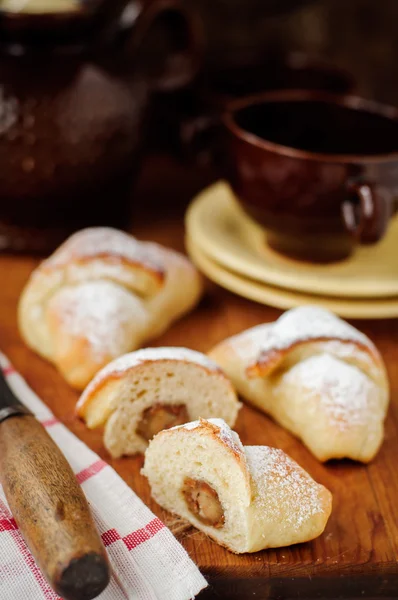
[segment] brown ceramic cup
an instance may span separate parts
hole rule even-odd
[[[327,92],[337,94],[350,94],[354,92],[356,85],[355,77],[346,70],[323,61],[315,60],[306,54],[296,52],[281,56],[277,55],[259,64],[230,66],[224,69],[208,70],[196,81],[195,99],[181,108],[178,117],[181,152],[182,156],[205,166],[219,163],[219,156],[224,150],[218,145],[219,139],[218,135],[220,116],[232,103],[250,96],[277,90],[295,89]],[[190,114],[183,114],[187,105]],[[169,117],[171,108],[167,107]]]
[[[398,113],[396,109],[352,96],[338,96],[317,92],[291,90],[272,92],[238,101],[229,107],[223,118],[229,137],[227,145],[230,155],[228,176],[238,199],[248,214],[266,228],[268,244],[277,251],[297,259],[321,262],[340,260],[349,256],[357,244],[373,244],[382,239],[386,232],[390,218],[396,209],[398,194]]]

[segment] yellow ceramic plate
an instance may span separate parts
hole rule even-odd
[[[367,318],[378,319],[398,317],[398,298],[378,299],[370,300],[324,297],[294,292],[271,286],[249,279],[240,276],[226,269],[212,260],[207,254],[187,237],[186,242],[187,250],[193,261],[202,272],[210,279],[221,286],[239,295],[258,302],[264,304],[283,309],[288,309],[306,304],[317,305],[328,309],[345,318],[360,319]]]
[[[18,13],[38,14],[39,13],[53,13],[78,11],[81,7],[77,0],[4,0],[0,0],[0,10],[7,12]]]
[[[372,298],[392,296],[398,296],[398,217],[393,221],[387,236],[376,246],[358,247],[352,257],[346,260],[326,265],[318,265],[292,260],[276,253],[266,245],[266,231],[255,223],[245,214],[235,198],[229,186],[222,181],[208,188],[194,199],[188,210],[186,218],[187,233],[196,245],[206,252],[208,256],[230,270],[264,283],[292,290],[327,296]]]

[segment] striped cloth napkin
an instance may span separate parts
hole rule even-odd
[[[10,386],[19,398],[37,417],[67,458],[86,496],[109,557],[113,573],[112,580],[105,591],[98,598],[102,600],[187,600],[195,597],[207,584],[205,580],[184,549],[165,526],[143,503],[110,466],[102,460],[57,420],[46,406],[28,386],[24,380],[15,370],[4,355],[0,354],[0,363]],[[55,600],[59,597],[48,584],[29,551],[10,512],[3,490],[0,485],[0,600]]]

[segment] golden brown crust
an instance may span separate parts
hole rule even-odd
[[[200,418],[196,426],[202,430],[205,430],[207,434],[210,434],[211,438],[221,444],[235,458],[244,472],[248,486],[250,481],[250,475],[247,466],[243,446],[237,444],[231,437],[222,436],[222,428],[206,419]],[[185,424],[179,428],[187,435],[191,435],[192,428],[188,428]],[[161,432],[162,435],[173,432],[173,429],[169,429]],[[188,425],[194,425],[192,423]]]
[[[118,356],[136,349],[163,333],[172,322],[194,307],[202,292],[202,281],[198,272],[185,256],[154,243],[141,241],[124,232],[109,228],[90,228],[78,232],[71,237],[34,271],[21,296],[18,317],[21,334],[28,345],[42,356],[54,363],[73,386],[82,389],[99,369]],[[74,345],[81,353],[74,352]]]
[[[106,273],[106,277],[119,279],[118,274],[124,279],[129,274],[133,275],[137,273],[145,280],[143,287],[139,286],[135,291],[148,295],[152,294],[162,288],[167,274],[167,270],[164,263],[166,258],[167,250],[151,242],[139,241],[129,234],[119,230],[103,227],[94,227],[81,230],[71,236],[47,259],[40,265],[37,272],[45,276],[59,270],[68,272],[72,268],[84,269],[97,268],[99,264],[102,269],[111,268],[112,272]],[[88,272],[88,277],[94,275]]]
[[[64,352],[55,354],[55,358],[57,362],[57,366],[61,374],[66,378],[70,384],[77,389],[83,389],[88,377],[93,377],[98,369],[98,361],[92,361],[90,347],[86,339],[76,339],[71,340]],[[79,356],[79,362],[76,361],[76,356]],[[106,364],[106,358],[104,358],[104,364]]]
[[[142,473],[148,477],[154,499],[167,510],[187,520],[219,544],[236,553],[255,552],[268,547],[274,548],[304,542],[318,537],[324,529],[331,511],[332,498],[330,492],[316,482],[296,463],[280,450],[263,446],[243,447],[237,435],[232,433],[220,419],[213,419],[209,422],[201,420],[159,433],[149,445]],[[243,470],[241,456],[229,455],[228,436],[240,447],[245,459]]]
[[[329,313],[308,307],[289,311],[275,322],[256,326],[220,343],[208,353],[225,371],[243,398],[272,417],[281,425],[301,439],[319,460],[346,458],[368,463],[375,456],[383,440],[384,422],[389,400],[389,385],[387,372],[381,355],[370,339],[348,324]]]
[[[142,261],[137,260],[133,260],[119,254],[112,254],[108,252],[99,252],[91,256],[73,256],[73,258],[59,262],[52,262],[51,258],[43,262],[39,267],[41,272],[50,272],[70,265],[72,262],[77,265],[88,265],[93,262],[100,260],[106,263],[128,268],[140,269],[153,278],[155,284],[155,281],[160,289],[161,287],[166,275],[164,268],[158,267],[150,266]]]
[[[342,344],[348,344],[353,345],[358,349],[368,354],[371,359],[381,364],[381,359],[378,352],[367,345],[354,339],[342,339],[338,337],[327,336],[322,336],[309,339],[299,340],[281,349],[273,349],[261,352],[255,362],[251,363],[246,369],[246,373],[249,378],[262,377],[268,376],[279,367],[280,367],[285,359],[293,350],[313,344],[317,342],[323,342],[336,341]]]
[[[134,370],[137,374],[149,364],[158,361],[150,359],[136,363],[125,369],[111,369],[112,363],[108,364],[104,376],[101,371],[97,374],[84,391],[77,404],[75,409],[77,416],[84,419],[90,406],[96,399],[97,394],[101,392],[105,387],[114,383],[130,375]],[[199,367],[203,369],[207,374],[215,375],[216,374],[223,378],[233,392],[234,390],[232,384],[220,368],[208,368],[201,364],[194,363]],[[171,363],[182,362],[186,364],[190,364],[189,360],[165,359],[160,360]]]

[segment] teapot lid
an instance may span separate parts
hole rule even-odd
[[[128,0],[0,0],[0,35],[3,41],[17,43],[33,43],[38,44],[51,42],[56,44],[69,43],[78,39],[82,40],[95,33],[112,23],[122,12]]]

